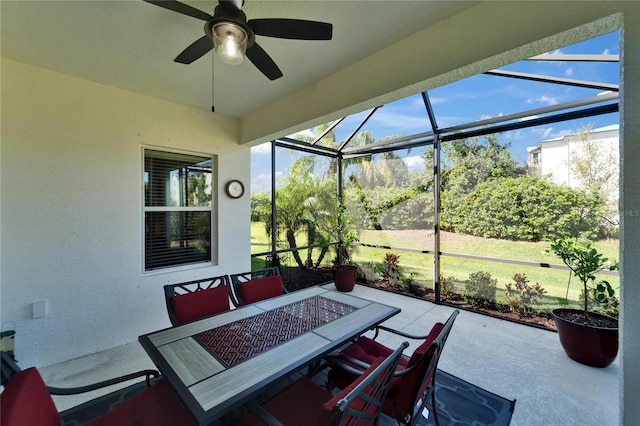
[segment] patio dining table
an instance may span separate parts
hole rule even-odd
[[[313,287],[290,293],[190,323],[140,336],[139,341],[164,377],[176,391],[200,425],[208,425],[247,402],[267,386],[309,364],[398,313],[401,309],[332,290],[328,285]]]

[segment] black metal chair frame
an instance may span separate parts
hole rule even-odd
[[[408,342],[404,342],[379,365],[361,382],[343,398],[339,400],[322,423],[323,426],[334,425],[343,425],[346,417],[352,418],[350,423],[362,421],[379,423],[379,418],[391,381],[394,376],[391,372],[395,371],[403,351],[409,346]],[[283,426],[280,422],[269,412],[253,401],[249,404],[249,408],[258,416],[263,423],[270,426]],[[348,366],[336,358],[327,360],[330,364],[340,367]],[[364,406],[355,409],[352,403],[357,400],[364,401]],[[370,408],[375,406],[375,411]],[[386,373],[386,377],[382,376]]]
[[[409,374],[422,365],[425,358],[430,359],[430,361],[422,375],[419,385],[414,390],[411,398],[413,410],[403,419],[396,419],[406,425],[413,426],[417,425],[422,412],[430,400],[435,424],[438,425],[438,420],[435,393],[437,367],[442,351],[459,311],[455,310],[451,314],[445,323],[442,329],[426,351],[413,366],[395,373],[393,377],[400,377]],[[343,361],[342,369],[353,374],[360,375],[369,367],[368,363],[341,353],[327,357],[328,362],[333,358]],[[384,331],[414,340],[426,340],[427,336],[419,336],[413,335],[381,325],[375,327],[374,340],[378,337],[380,330]],[[431,381],[421,394],[421,392],[426,382],[431,377]]]
[[[159,379],[160,375],[158,371],[154,370],[141,370],[136,372],[116,377],[95,383],[83,386],[63,388],[46,385],[47,389],[51,395],[60,395],[64,396],[81,394],[139,378],[144,377],[147,387],[151,386],[154,381]],[[11,356],[5,352],[0,352],[1,362],[1,384],[4,386],[11,378],[15,374],[22,370]],[[64,411],[58,414],[63,421],[66,412]],[[97,413],[99,413],[101,405],[96,404]],[[84,404],[92,404],[90,401]],[[75,409],[71,407],[70,411]]]
[[[240,307],[246,304],[242,299],[239,290],[239,285],[244,282],[250,281],[255,279],[264,278],[272,276],[281,276],[279,267],[275,266],[269,268],[241,273],[233,274],[230,275],[231,283],[233,290],[231,293],[231,300],[236,307]],[[283,283],[283,293],[288,293],[288,291]]]
[[[170,321],[173,326],[177,326],[182,324],[177,320],[171,299],[177,295],[191,293],[217,287],[223,285],[227,287],[229,297],[233,303],[234,299],[229,282],[229,278],[226,274],[222,276],[211,277],[175,284],[169,284],[164,286],[165,300]]]
[[[67,388],[48,386],[46,387],[52,395],[75,395],[95,390],[141,377],[145,377],[146,385],[150,386],[153,379],[160,377],[158,370],[142,370],[103,381],[83,386]],[[10,355],[5,352],[0,352],[1,358],[1,384],[3,385],[16,373],[22,371],[16,362],[12,359]]]

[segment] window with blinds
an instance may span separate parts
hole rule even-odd
[[[212,262],[212,228],[214,208],[212,195],[213,175],[213,158],[210,156],[186,154],[145,149],[143,181],[144,189],[144,221],[145,233],[144,256],[144,270],[148,271],[191,264]]]

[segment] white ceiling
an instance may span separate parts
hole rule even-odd
[[[190,65],[176,64],[173,59],[192,42],[204,35],[204,22],[142,1],[127,0],[123,1],[14,1],[0,0],[2,56],[7,58],[134,92],[209,111],[212,104],[212,52]],[[241,118],[340,70],[408,36],[447,18],[478,2],[413,0],[297,1],[247,0],[243,8],[248,18],[293,18],[329,22],[333,24],[333,41],[302,41],[257,37],[257,41],[279,66],[285,76],[275,81],[268,80],[247,60],[239,66],[231,66],[215,61],[215,84],[213,94],[216,112],[232,117]],[[189,5],[212,14],[217,1],[184,1]]]

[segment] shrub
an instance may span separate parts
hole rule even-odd
[[[439,280],[440,288],[442,296],[446,298],[450,298],[456,291],[456,287],[454,277],[450,276],[447,277],[440,275]]]
[[[412,294],[418,294],[421,289],[421,285],[417,282],[415,282],[415,278],[416,274],[413,272],[411,272],[408,277],[401,273],[400,279],[405,290]]]
[[[512,311],[518,312],[520,316],[527,317],[531,315],[533,311],[533,305],[538,306],[538,299],[546,292],[538,282],[531,286],[528,279],[525,274],[516,274],[512,277],[516,284],[507,283],[505,286],[506,290],[506,301]]]
[[[359,264],[359,269],[366,280],[371,281],[375,281],[380,271],[378,270],[380,269],[379,264],[375,264],[371,261],[365,263]]]
[[[446,213],[452,216],[452,224],[456,232],[479,236],[486,238],[496,238],[521,241],[540,241],[546,237],[571,235],[593,238],[606,235],[607,231],[602,218],[606,217],[607,211],[604,199],[596,194],[590,193],[577,189],[556,185],[534,177],[508,177],[497,179],[490,179],[479,184],[471,191],[463,195],[457,200],[458,210]]]
[[[590,288],[588,293],[589,297],[589,306],[592,311],[607,315],[615,318],[619,318],[619,309],[620,303],[618,298],[615,294],[615,290],[610,286],[608,287],[602,283],[597,283],[594,288]],[[584,304],[584,295],[580,294],[580,301]]]
[[[391,285],[396,286],[400,285],[399,256],[392,253],[387,253],[383,261],[382,278],[390,283]]]
[[[497,279],[491,278],[491,274],[488,272],[480,271],[469,274],[469,279],[465,281],[466,294],[464,296],[465,301],[473,308],[482,307],[487,307],[494,303],[496,299]]]
[[[593,309],[597,312],[616,318],[620,317],[619,316],[619,307],[620,303],[618,298],[614,294],[602,302],[595,298],[593,300]]]

